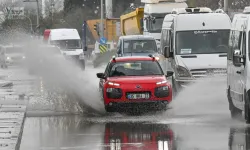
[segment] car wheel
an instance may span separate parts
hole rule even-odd
[[[242,116],[242,110],[241,110],[234,106],[233,101],[232,103],[232,99],[230,95],[230,94],[229,90],[230,92],[230,88],[228,91],[228,97],[227,95],[229,103],[229,107],[231,115],[232,120],[233,119],[237,119]]]
[[[115,109],[111,106],[105,106],[105,111],[108,112],[115,112]]]
[[[245,119],[247,124],[249,124],[250,122],[250,110],[249,97],[248,92],[245,92],[244,96],[245,95],[244,97],[245,101],[245,107],[244,105],[245,109]]]

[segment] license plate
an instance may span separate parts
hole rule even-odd
[[[149,94],[145,93],[146,94],[128,94],[127,98],[130,99],[149,99]]]

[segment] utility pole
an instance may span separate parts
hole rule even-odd
[[[40,1],[36,0],[37,6],[37,29],[40,25],[39,18],[39,2]]]
[[[228,0],[224,0],[224,12],[228,14]]]
[[[51,20],[53,25],[53,19],[54,15],[53,17],[54,13],[54,7],[55,5],[54,0],[51,0]]]
[[[101,30],[100,28],[100,34],[101,38],[104,37],[104,10],[103,6],[104,4],[103,0],[101,0],[101,22],[100,26]]]
[[[106,18],[113,18],[113,0],[105,0],[105,4],[106,8],[105,6],[106,10]]]
[[[38,28],[40,24],[39,19],[39,1],[37,0],[33,1],[29,0],[25,0],[22,2],[36,2],[37,4],[37,28]]]

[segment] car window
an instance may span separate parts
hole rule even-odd
[[[121,62],[113,63],[109,74],[109,77],[126,76],[140,76],[157,75],[164,75],[164,74],[158,62],[154,61],[130,61],[126,62]]]
[[[144,53],[157,52],[157,48],[155,40],[126,40],[128,41],[124,41],[124,53]]]

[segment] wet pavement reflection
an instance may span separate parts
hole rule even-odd
[[[21,146],[21,150],[36,150],[40,149],[45,150],[84,150],[82,149],[91,150],[229,150],[246,150],[250,148],[250,133],[250,128],[242,125],[233,127],[227,126],[205,125],[166,124],[158,124],[147,122],[115,122],[99,123],[89,122],[78,116],[65,116],[61,117],[47,117],[27,118],[25,125]]]

